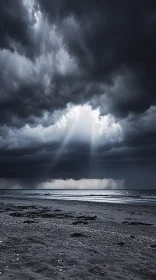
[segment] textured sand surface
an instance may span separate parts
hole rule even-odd
[[[64,201],[16,200],[6,199],[0,201],[0,280],[14,279],[18,280],[49,279],[63,280],[74,279],[85,279],[89,280],[104,279],[156,279],[156,231],[155,206],[146,206],[111,204],[84,202]]]

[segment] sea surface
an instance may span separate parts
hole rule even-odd
[[[23,199],[23,198],[48,199],[52,199],[73,200],[85,201],[100,202],[117,203],[140,204],[152,204],[156,205],[156,190],[48,190],[50,189],[42,190],[19,190],[16,189],[12,190],[0,190],[0,198],[6,197],[13,198],[19,198]]]

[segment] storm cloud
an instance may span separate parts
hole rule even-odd
[[[44,182],[54,179],[68,179],[79,180],[83,178],[94,179],[100,179],[125,180],[125,186],[132,188],[138,187],[155,188],[156,143],[156,84],[155,80],[156,72],[156,32],[156,5],[155,1],[89,0],[82,1],[64,0],[10,0],[6,1],[2,0],[0,4],[0,67],[1,71],[0,80],[0,176],[2,180],[12,180],[24,186],[36,187]]]

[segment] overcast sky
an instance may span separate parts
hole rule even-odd
[[[36,188],[45,186],[59,188],[85,187],[98,188],[156,188],[156,41],[156,0],[144,0],[81,0],[77,1],[69,0],[0,0],[0,141],[0,188],[13,188],[17,187]]]

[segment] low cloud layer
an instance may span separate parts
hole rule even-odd
[[[35,184],[33,188],[42,189],[114,189],[112,190],[120,189],[124,189],[124,180],[100,179],[82,179],[78,180],[70,179],[65,180],[61,179],[56,179],[49,181]],[[27,189],[31,188],[27,181],[27,185],[22,184],[22,182],[19,182],[15,180],[9,179],[11,180],[4,179],[0,179],[0,189]]]
[[[75,180],[71,179],[65,180],[59,179],[61,180],[52,180],[51,182],[41,183],[43,184],[39,185],[39,188],[44,189],[123,189],[124,187],[124,181],[115,180],[109,179],[101,179],[103,180],[95,179],[85,179]]]

